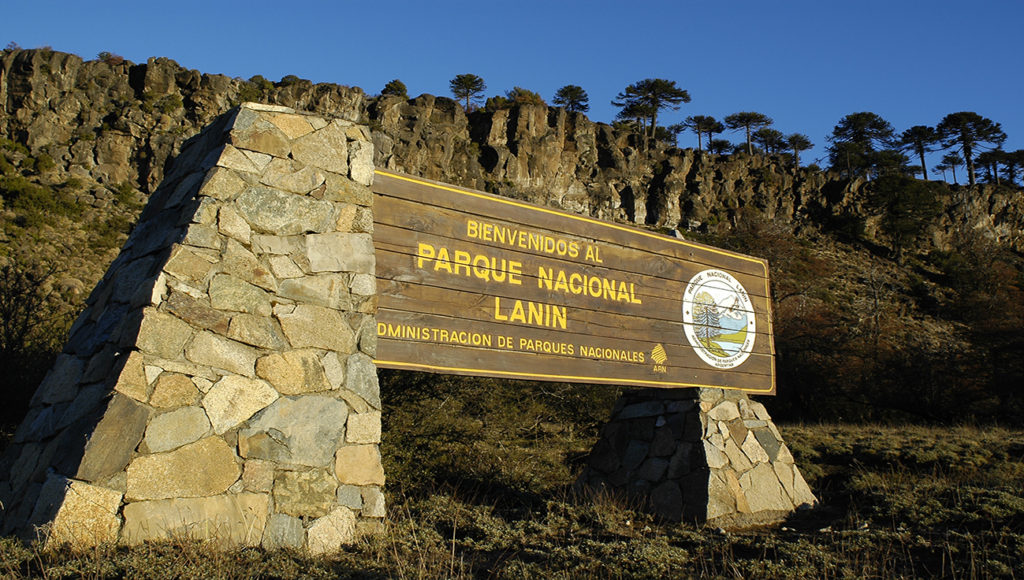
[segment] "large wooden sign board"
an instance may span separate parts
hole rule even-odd
[[[774,365],[767,263],[763,260],[634,228],[475,191],[379,170],[374,181],[375,244],[379,298],[377,363],[379,367],[482,376],[665,388],[711,387],[774,395]]]

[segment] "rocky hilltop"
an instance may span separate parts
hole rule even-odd
[[[275,84],[256,76],[248,81],[186,69],[168,58],[152,58],[141,65],[115,59],[86,61],[75,55],[44,50],[3,51],[0,63],[0,134],[54,160],[60,171],[110,187],[126,183],[146,194],[154,190],[183,143],[221,113],[243,101],[261,101],[371,125],[378,166],[610,219],[668,229],[720,232],[734,227],[745,208],[771,219],[796,225],[818,225],[839,214],[863,212],[863,180],[843,180],[838,174],[784,165],[780,159],[743,155],[719,156],[657,144],[643,148],[635,135],[558,108],[526,104],[496,111],[466,112],[452,99],[425,95],[412,99],[367,96],[360,88],[314,83],[290,76]],[[951,188],[944,200],[944,218],[932,237],[939,246],[947,244],[954,229],[966,226],[982,230],[989,238],[1020,249],[1024,207],[1020,196],[999,188],[982,186],[972,190]]]
[[[1017,363],[996,365],[996,361],[1019,360],[1024,350],[1020,252],[1024,249],[1024,198],[1016,188],[983,184],[972,188],[929,183],[937,208],[897,245],[893,225],[872,195],[873,182],[813,168],[794,168],[784,157],[737,154],[721,156],[642,141],[634,133],[556,108],[530,104],[469,112],[452,99],[424,94],[413,99],[368,95],[358,88],[314,83],[290,75],[275,83],[258,76],[245,80],[187,69],[164,57],[137,64],[115,57],[91,61],[49,50],[0,51],[0,178],[5,191],[0,213],[0,259],[28,246],[61,268],[59,291],[70,304],[79,303],[112,261],[148,197],[167,174],[181,146],[218,115],[244,101],[271,103],[370,126],[377,166],[722,245],[768,258],[772,265],[780,387],[775,404],[805,418],[843,412],[876,418],[879,396],[891,410],[933,418],[954,419],[964,413],[1005,415],[1024,404],[1002,385],[1016,384],[1023,374]]]

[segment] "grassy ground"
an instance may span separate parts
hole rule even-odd
[[[395,405],[388,415],[383,450],[388,462],[389,530],[380,537],[365,539],[336,557],[309,559],[298,554],[247,549],[219,551],[200,544],[181,542],[126,548],[102,548],[85,554],[51,553],[13,539],[0,539],[1,577],[84,578],[294,578],[525,578],[687,577],[844,578],[975,578],[1024,577],[1024,432],[992,427],[921,427],[861,425],[781,425],[781,429],[822,506],[769,529],[731,533],[696,526],[661,523],[611,498],[577,498],[569,489],[596,434],[594,424],[547,422],[580,403],[581,390],[534,387],[516,402],[514,413],[501,413],[484,398],[454,386],[450,392],[436,389]],[[566,408],[554,412],[552,401],[560,401]]]

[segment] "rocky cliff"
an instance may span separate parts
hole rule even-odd
[[[43,50],[3,51],[0,61],[0,134],[52,158],[58,170],[110,187],[127,183],[146,195],[158,185],[181,145],[219,114],[244,100],[261,101],[371,125],[378,166],[528,200],[598,217],[667,229],[721,232],[734,227],[744,210],[795,226],[816,225],[843,213],[866,215],[862,180],[842,180],[835,174],[785,165],[782,159],[742,155],[718,156],[656,144],[644,148],[634,135],[559,108],[530,105],[466,114],[459,104],[448,98],[422,95],[414,99],[368,96],[360,89],[287,77],[275,84],[256,76],[248,81],[186,69],[165,58],[152,58],[142,65],[119,60],[85,61],[75,55]],[[1021,249],[1024,203],[1014,191],[984,186],[975,189],[951,188],[944,198],[944,218],[932,237],[939,246],[947,244],[953,231],[964,226],[981,230],[991,239]]]
[[[985,185],[970,188],[928,183],[936,214],[915,222],[914,209],[901,209],[910,219],[895,227],[873,191],[878,184],[812,168],[793,168],[784,157],[721,156],[639,141],[635,134],[556,108],[528,104],[468,113],[454,100],[425,94],[412,99],[368,96],[359,88],[314,83],[289,76],[274,84],[260,77],[244,80],[185,69],[163,57],[136,64],[114,58],[96,62],[48,50],[0,51],[0,179],[4,194],[0,211],[0,261],[25,246],[61,268],[59,289],[69,304],[80,303],[115,257],[146,200],[164,178],[183,144],[221,113],[243,101],[258,101],[369,125],[377,166],[706,241],[768,258],[772,269],[780,401],[801,418],[845,416],[888,417],[879,408],[953,420],[966,413],[1019,418],[1024,403],[1007,385],[1019,384],[1024,371],[1016,362],[1024,351],[1024,261],[1024,197],[1014,188]],[[891,232],[902,228],[898,249]]]

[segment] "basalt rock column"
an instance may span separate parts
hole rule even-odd
[[[384,515],[383,474],[379,451],[381,406],[374,363],[376,295],[372,238],[372,148],[368,129],[345,121],[323,119],[281,107],[247,104],[223,116],[188,143],[148,205],[123,250],[90,297],[58,361],[41,386],[0,467],[3,532],[46,533],[48,542],[82,546],[186,536],[232,545],[303,548],[315,553],[329,552],[379,526]]]

